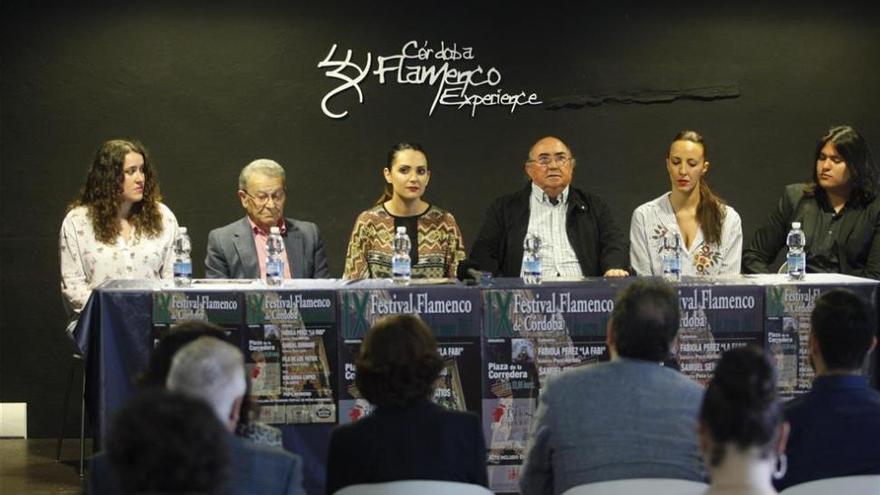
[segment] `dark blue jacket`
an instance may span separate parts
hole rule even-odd
[[[817,376],[809,393],[788,403],[785,409],[785,417],[792,427],[786,449],[788,463],[787,476],[775,483],[778,489],[814,480],[835,477],[870,474],[880,474],[880,392],[869,388],[865,377],[849,375]]]

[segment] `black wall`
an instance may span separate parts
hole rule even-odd
[[[243,215],[235,195],[239,168],[256,157],[275,158],[289,170],[288,215],[317,222],[323,231],[333,275],[340,276],[350,228],[357,213],[372,204],[382,187],[380,172],[388,146],[400,140],[416,140],[426,146],[433,175],[428,199],[454,212],[468,243],[475,236],[483,211],[493,197],[523,186],[522,162],[531,143],[548,133],[563,137],[579,158],[574,184],[600,193],[613,206],[617,220],[627,230],[632,209],[669,189],[663,161],[670,137],[683,128],[695,128],[708,137],[712,187],[740,212],[747,240],[775,203],[784,185],[807,177],[815,140],[831,124],[850,123],[880,150],[880,68],[878,15],[855,4],[793,3],[787,8],[737,3],[682,9],[589,3],[532,6],[519,11],[514,3],[376,3],[299,6],[296,2],[243,6],[221,3],[206,7],[182,7],[169,3],[81,3],[74,7],[35,2],[3,2],[0,146],[0,323],[0,402],[28,401],[30,436],[53,435],[69,361],[58,282],[57,233],[67,205],[80,186],[96,146],[108,137],[135,136],[149,146],[159,171],[164,199],[193,236],[196,275],[201,275],[207,231]],[[354,62],[362,63],[366,54],[393,55],[409,40],[473,46],[477,64],[500,69],[506,90],[536,92],[546,102],[574,102],[585,96],[666,95],[693,88],[722,87],[731,98],[624,104],[613,102],[579,108],[522,107],[513,114],[502,108],[482,108],[472,119],[467,111],[444,107],[427,116],[436,87],[378,83],[371,75],[361,85],[366,101],[359,105],[352,90],[333,99],[333,108],[350,110],[347,119],[333,120],[321,113],[320,99],[339,84],[316,67],[336,42],[337,58],[351,48]]]

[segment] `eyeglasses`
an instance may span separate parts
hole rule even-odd
[[[245,190],[241,191],[253,201],[255,205],[261,207],[267,204],[270,198],[274,202],[272,203],[276,204],[283,202],[286,198],[286,190],[281,190],[271,193],[273,194],[261,193],[254,195]]]
[[[565,167],[571,164],[572,157],[565,155],[558,155],[554,156],[546,155],[541,155],[536,159],[532,159],[528,160],[528,163],[537,164],[545,168],[550,166],[553,162],[559,167]]]

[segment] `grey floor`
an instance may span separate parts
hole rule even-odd
[[[78,439],[65,439],[61,462],[55,461],[56,447],[56,439],[0,439],[0,495],[18,495],[83,494],[83,484],[78,475],[78,458],[79,452]],[[90,451],[90,442],[87,442],[87,456]]]

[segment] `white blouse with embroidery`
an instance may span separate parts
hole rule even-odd
[[[62,224],[59,241],[62,295],[69,315],[76,318],[85,304],[93,288],[108,279],[156,279],[173,277],[173,243],[178,234],[178,224],[176,218],[169,208],[160,203],[159,208],[163,231],[155,237],[141,237],[137,231],[132,232],[132,239],[126,242],[120,234],[112,245],[97,241],[86,206],[76,207],[69,211]]]
[[[664,236],[671,232],[681,233],[669,197],[671,193],[668,192],[658,198],[640,206],[633,212],[630,230],[630,262],[637,275],[643,276],[662,275],[663,271],[660,256],[662,249]],[[725,213],[722,225],[720,245],[708,244],[704,241],[702,229],[698,228],[696,236],[689,248],[682,244],[681,274],[686,276],[707,275],[713,276],[724,275],[735,275],[740,273],[742,246],[742,230],[740,216],[732,207],[725,205]]]

